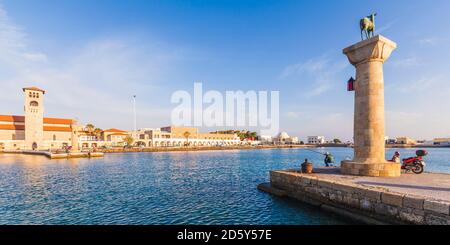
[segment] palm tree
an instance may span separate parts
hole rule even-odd
[[[97,139],[98,140],[100,139],[103,132],[103,130],[99,128],[95,128],[93,131],[93,133]]]
[[[127,135],[124,139],[125,144],[126,142],[127,147],[132,147],[132,145],[134,141],[133,137],[132,137],[129,135]]]
[[[336,138],[337,139],[335,139],[332,141],[336,144],[340,144],[343,142],[341,140]]]
[[[94,125],[89,123],[89,124],[86,125],[86,127],[87,131],[91,134],[93,134],[95,127]]]
[[[186,139],[186,146],[190,145],[189,144],[189,138],[191,134],[190,132],[186,131],[186,133],[185,131],[183,135]]]

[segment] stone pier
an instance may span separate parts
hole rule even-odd
[[[341,170],[343,174],[363,176],[386,177],[400,177],[400,165],[385,161],[385,133],[384,88],[383,65],[388,58],[396,47],[396,43],[382,36],[377,36],[360,42],[347,48],[343,52],[348,58],[351,64],[356,67],[355,96],[354,127],[354,159],[351,161],[344,161],[341,165]]]
[[[363,223],[374,224],[405,224],[428,225],[450,225],[450,174],[425,173],[421,175],[405,174],[398,178],[382,177],[351,176],[341,174],[338,168],[315,169],[314,174],[302,174],[299,169],[275,171],[270,171],[270,183],[261,184],[258,188],[263,191],[268,192],[279,197],[287,197],[311,204],[320,208],[355,220]]]

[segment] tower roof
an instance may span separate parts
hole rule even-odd
[[[45,94],[45,90],[43,90],[37,87],[27,87],[23,88],[23,90],[25,93],[25,90],[30,90],[42,92],[44,94]]]

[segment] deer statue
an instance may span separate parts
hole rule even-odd
[[[360,20],[361,38],[363,40],[364,40],[363,33],[364,32],[367,39],[368,39],[374,36],[375,26],[375,16],[377,16],[377,14],[375,13]]]

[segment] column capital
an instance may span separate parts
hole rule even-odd
[[[348,58],[350,63],[355,66],[359,65],[359,64],[371,61],[379,61],[383,62],[388,59],[394,49],[396,49],[397,45],[396,43],[380,35],[375,36],[375,37],[362,41],[344,49],[343,52]]]

